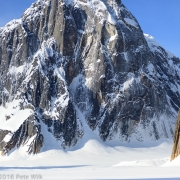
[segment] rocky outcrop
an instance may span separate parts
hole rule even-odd
[[[173,147],[171,158],[171,161],[177,157],[180,153],[180,112],[179,110],[176,124],[175,129],[174,138],[174,142]]]
[[[64,149],[73,146],[83,137],[84,131],[83,123],[84,118],[87,124],[104,141],[115,139],[119,141],[144,140],[157,140],[163,138],[172,138],[175,119],[180,103],[179,92],[180,80],[179,71],[180,59],[172,55],[155,42],[151,36],[144,35],[136,19],[120,1],[113,0],[109,1],[79,0],[72,1],[62,0],[39,0],[25,11],[20,20],[13,20],[0,30],[0,111],[4,113],[0,117],[0,124],[1,150],[5,154],[16,147],[28,145],[30,153],[38,153],[45,145],[47,134],[51,134]],[[6,143],[3,139],[6,131],[13,135]],[[79,115],[79,111],[83,114],[83,118]],[[18,116],[19,112],[23,115]]]

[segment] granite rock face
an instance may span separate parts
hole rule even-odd
[[[173,151],[172,149],[171,161],[177,157],[178,155],[179,157],[180,151],[180,112],[179,110],[176,124],[175,128],[174,137],[174,138]]]
[[[119,0],[39,0],[27,9],[19,20],[13,20],[0,30],[0,109],[1,113],[0,118],[0,151],[5,155],[16,147],[27,146],[29,153],[39,153],[46,145],[47,140],[50,135],[64,148],[74,146],[84,136],[84,123],[104,141],[110,140],[129,141],[157,140],[163,138],[172,138],[175,120],[180,103],[180,95],[178,90],[180,86],[180,59],[171,54],[157,44],[151,36],[144,35],[136,19]],[[83,120],[80,114],[84,116]]]

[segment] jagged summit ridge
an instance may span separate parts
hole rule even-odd
[[[112,140],[123,141],[133,141],[156,140],[164,138],[172,138],[176,113],[180,105],[178,88],[180,83],[179,68],[180,60],[152,41],[147,41],[137,21],[119,0],[110,1],[78,0],[77,1],[39,0],[24,12],[21,19],[12,21],[0,30],[0,111],[4,113],[0,114],[0,149],[4,155],[17,147],[26,146],[29,153],[37,153],[47,147],[47,136],[54,138],[53,143],[57,142],[59,148],[67,148],[80,143],[86,131],[84,126],[88,126],[102,141]]]

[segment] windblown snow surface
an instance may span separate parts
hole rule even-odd
[[[0,174],[7,175],[14,175],[14,178],[19,179],[20,175],[25,175],[29,179],[33,179],[32,175],[42,175],[35,178],[52,180],[59,179],[180,179],[180,157],[171,162],[169,161],[173,144],[171,140],[159,141],[147,143],[148,142],[120,143],[115,141],[103,142],[99,139],[95,132],[91,131],[87,125],[81,112],[77,109],[78,114],[82,121],[85,127],[84,131],[85,133],[81,141],[77,144],[75,148],[70,148],[65,150],[59,145],[57,143],[51,134],[46,134],[44,148],[41,153],[34,155],[29,155],[25,152],[28,147],[28,144],[20,149],[15,150],[6,156],[0,156]],[[42,125],[42,131],[43,129],[43,123]]]

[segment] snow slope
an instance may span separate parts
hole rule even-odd
[[[162,53],[162,50],[159,48],[162,47],[155,39],[154,37],[148,34],[144,34],[144,36],[148,44],[148,45],[150,48],[152,52],[157,52],[155,51]],[[168,53],[168,57],[171,58],[176,56],[167,50],[164,50]]]
[[[0,174],[13,174],[14,176],[19,175],[27,175],[30,179],[32,174],[38,175],[42,175],[43,179],[49,179],[53,180],[58,179],[149,179],[176,179],[180,178],[179,165],[180,167],[180,157],[170,163],[169,160],[172,148],[172,141],[168,141],[144,142],[129,142],[131,143],[124,142],[120,143],[116,141],[112,141],[102,142],[96,134],[97,132],[91,130],[86,124],[84,116],[77,107],[77,112],[82,121],[85,133],[81,141],[78,142],[76,146],[65,150],[59,144],[59,148],[57,143],[50,133],[45,135],[45,145],[46,149],[42,149],[42,152],[36,155],[28,155],[26,152],[27,145],[11,152],[6,156],[0,156]],[[45,126],[42,123],[42,132]]]
[[[15,101],[9,103],[7,106],[7,108],[0,106],[0,119],[1,129],[4,129],[9,130],[13,132],[17,130],[24,121],[25,120],[31,115],[33,114],[33,111],[30,109],[25,109],[23,110],[18,107],[21,101],[17,100],[13,100]],[[15,108],[16,107],[17,107],[19,108]]]
[[[169,159],[172,147],[172,141],[161,142],[159,141],[155,143],[150,144],[144,143],[136,144],[130,143],[122,144],[118,146],[114,143],[110,145],[107,143],[101,143],[97,138],[87,140],[85,144],[80,144],[82,147],[79,149],[63,151],[65,150],[56,150],[56,149],[43,152],[37,155],[28,155],[25,153],[23,148],[13,152],[8,156],[0,157],[0,174],[7,174],[11,173],[15,176],[18,174],[30,176],[33,174],[39,174],[43,176],[43,179],[52,179],[50,180],[59,179],[149,179],[166,179],[176,179],[180,178],[179,165],[180,167],[180,159],[178,158],[174,161],[170,163]]]

